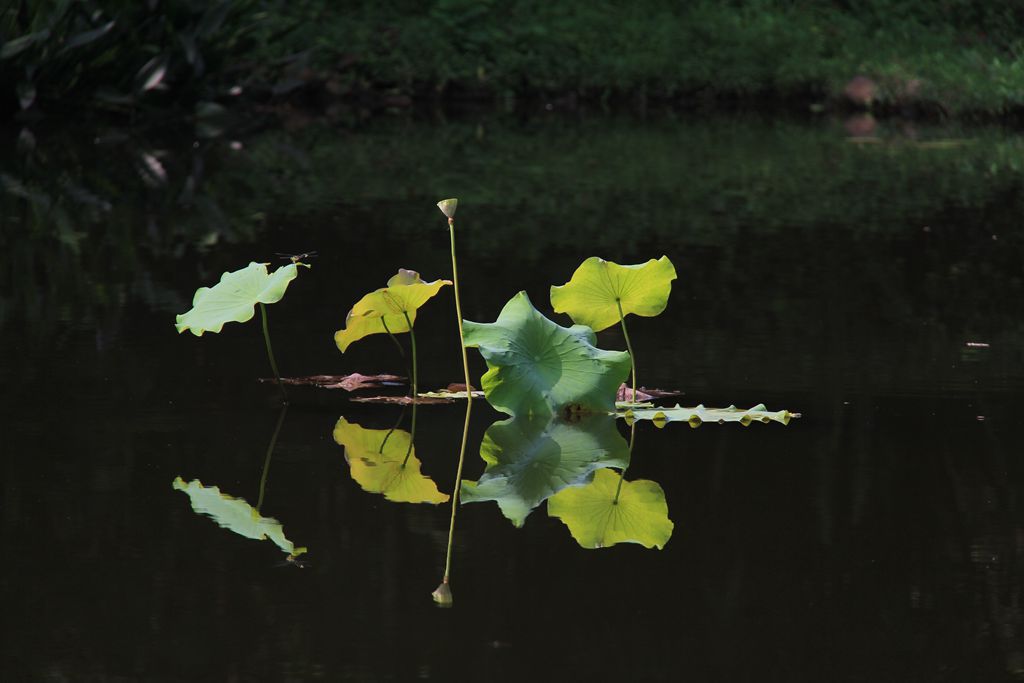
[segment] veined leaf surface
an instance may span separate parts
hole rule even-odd
[[[621,543],[636,543],[648,548],[663,548],[672,535],[674,525],[668,516],[668,508],[663,490],[657,483],[649,480],[621,481],[621,474],[608,468],[595,472],[592,482],[584,486],[565,489],[548,500],[548,514],[561,520],[569,529],[574,539],[584,548],[593,549],[606,547]]]
[[[443,286],[452,284],[450,280],[423,281],[416,271],[400,269],[396,275],[389,279],[387,286],[371,292],[360,299],[346,316],[345,328],[335,333],[335,341],[340,351],[345,352],[350,344],[369,335],[388,332],[395,334],[409,331],[410,323],[415,324],[416,311],[438,292]]]
[[[630,372],[629,353],[597,349],[595,333],[587,326],[561,327],[545,317],[535,309],[525,292],[519,292],[505,306],[494,323],[463,322],[465,346],[478,348],[489,368],[480,381],[488,402],[497,409],[515,416],[539,416],[543,418],[567,409],[582,412],[613,412],[617,389]]]
[[[620,319],[619,305],[623,316],[631,314],[650,317],[658,315],[666,308],[672,282],[677,276],[673,265],[666,255],[658,259],[635,265],[621,265],[596,257],[590,257],[583,262],[565,285],[551,287],[551,303],[556,312],[568,314],[575,323],[589,326],[596,331],[600,331],[618,323]]]
[[[257,303],[272,304],[282,299],[289,284],[297,275],[296,263],[280,267],[273,274],[268,273],[266,264],[251,262],[246,268],[224,273],[218,283],[212,288],[202,287],[197,290],[194,296],[192,309],[176,317],[176,328],[179,333],[189,330],[196,336],[200,336],[205,332],[219,333],[226,322],[246,322],[253,317]]]
[[[256,540],[270,540],[291,557],[307,552],[305,547],[295,547],[292,541],[285,537],[282,524],[275,519],[263,516],[254,508],[244,500],[224,493],[216,486],[205,486],[198,480],[193,480],[187,483],[179,476],[173,481],[173,488],[183,492],[189,496],[193,510],[198,513],[207,515],[214,519],[220,526],[245,537]]]
[[[421,462],[415,455],[411,434],[403,430],[380,430],[366,429],[357,424],[350,423],[342,417],[338,421],[333,432],[334,440],[345,449],[345,458],[349,465],[351,477],[367,492],[381,494],[388,500],[395,502],[439,504],[449,500],[450,496],[440,492],[433,481],[421,473]]]
[[[591,415],[572,423],[558,419],[528,418],[515,418],[491,425],[484,434],[480,454],[488,465],[478,481],[463,481],[461,491],[462,503],[496,501],[504,515],[518,527],[522,526],[529,513],[546,499],[567,487],[586,483],[594,470],[606,467],[626,467],[629,460],[628,444],[618,431],[610,415]]]

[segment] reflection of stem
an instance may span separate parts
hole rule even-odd
[[[270,461],[288,408],[288,403],[283,403],[276,426],[266,452],[265,459],[261,476],[257,503],[255,508],[258,514],[264,499],[266,484],[269,472]]]
[[[286,405],[288,400],[286,392],[282,383],[281,379],[272,349],[269,335],[267,315],[265,304],[259,302],[262,320],[262,327],[265,344],[270,364],[282,396],[282,400]]]
[[[466,447],[472,406],[473,402],[470,396],[466,406],[466,411],[455,484],[452,495],[452,507],[444,573],[441,587],[435,593],[435,599],[445,604],[438,596],[440,592],[447,595],[447,605],[451,600],[450,592],[448,588],[450,581],[454,531]]]
[[[616,301],[620,317],[620,321],[631,362],[632,388],[632,397],[631,402],[636,404],[636,391],[637,383],[635,357],[626,326],[620,298],[616,298]]]
[[[418,397],[418,386],[417,359],[416,340],[412,323],[407,312],[403,311],[403,314],[407,323],[409,330],[411,342],[412,364],[412,398],[414,403]]]
[[[632,459],[632,454],[636,430],[636,424],[635,420],[631,426],[630,440],[628,448],[629,454],[629,461],[620,473],[620,478],[612,504],[617,506],[624,478],[625,473]]]
[[[400,425],[404,417],[405,410],[405,406],[403,406],[398,419],[394,425],[387,433],[382,441],[381,445],[378,452],[379,454],[383,454],[384,448],[388,440],[394,431],[396,431]]]
[[[412,419],[410,439],[409,444],[405,458],[402,463],[401,467],[404,468],[413,450],[416,430],[417,404],[414,402],[412,406]]]
[[[380,318],[384,329],[396,346],[401,357],[405,360],[406,356],[404,350],[400,342],[394,333],[391,332],[387,325],[384,317]]]
[[[461,351],[464,370],[464,379],[466,387],[467,397],[468,402],[472,403],[472,394],[469,376],[468,362],[463,333],[463,319],[461,310],[455,246],[454,218],[448,218],[450,235],[453,279],[453,284]],[[461,471],[461,457],[460,459],[460,473]]]

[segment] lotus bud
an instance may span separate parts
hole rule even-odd
[[[453,220],[456,211],[458,199],[456,198],[448,198],[437,203],[438,207],[449,220]]]

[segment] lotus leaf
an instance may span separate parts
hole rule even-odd
[[[702,405],[688,408],[677,405],[672,408],[648,408],[628,410],[618,414],[629,422],[644,420],[653,421],[656,426],[661,427],[670,422],[686,422],[695,428],[706,422],[724,423],[729,422],[740,422],[744,427],[755,421],[766,423],[774,421],[787,425],[792,418],[800,417],[800,413],[794,413],[784,410],[773,412],[768,411],[763,403],[745,410],[730,406],[726,408],[706,408]]]
[[[640,264],[623,266],[597,257],[590,257],[583,262],[565,285],[551,287],[551,304],[556,312],[569,314],[575,323],[586,325],[599,332],[619,322],[621,305],[621,317],[632,314],[649,317],[658,315],[666,308],[672,282],[677,276],[674,266],[665,255],[659,259]]]
[[[535,415],[545,417],[567,409],[577,412],[610,412],[614,410],[616,391],[631,371],[629,353],[603,350],[596,347],[596,337],[589,327],[578,325],[568,328],[557,325],[536,311],[525,292],[519,292],[505,306],[494,323],[463,322],[465,346],[478,348],[488,365],[488,371],[482,376],[481,384],[488,402],[497,409],[515,416]]]
[[[253,317],[257,303],[269,304],[275,303],[283,297],[288,285],[297,275],[297,265],[293,263],[279,268],[272,274],[268,273],[266,264],[252,262],[245,268],[223,274],[218,284],[211,288],[203,287],[198,289],[194,296],[192,309],[176,317],[176,328],[179,333],[190,329],[194,335],[199,336],[208,331],[218,333],[226,322],[246,322]]]
[[[440,504],[450,499],[449,495],[439,492],[435,483],[420,472],[421,462],[416,456],[410,433],[403,430],[379,430],[365,429],[357,424],[350,423],[342,417],[338,421],[333,432],[334,440],[345,448],[345,456],[350,468],[351,477],[367,492],[383,494],[386,499],[395,502]]]
[[[552,420],[535,417],[511,419],[493,424],[484,434],[480,454],[488,465],[478,481],[463,481],[461,489],[462,502],[466,503],[496,500],[503,514],[518,527],[522,526],[528,514],[542,502],[566,487],[586,484],[594,470],[610,466],[625,467],[630,459],[628,445],[616,428],[614,419],[608,415],[590,415],[573,424],[556,418]]]
[[[369,335],[388,332],[395,334],[409,331],[415,321],[416,311],[438,292],[443,286],[452,284],[450,280],[423,281],[416,271],[401,269],[389,280],[386,287],[378,289],[366,295],[357,302],[346,316],[345,328],[336,332],[334,339],[340,351],[345,352],[350,344]]]
[[[180,476],[173,481],[173,488],[189,495],[193,511],[210,516],[221,526],[245,537],[256,540],[270,540],[291,557],[305,553],[307,549],[303,547],[295,547],[293,543],[285,537],[282,524],[273,518],[265,517],[244,500],[221,492],[217,486],[204,486],[198,479],[186,483]]]
[[[672,535],[674,524],[668,517],[668,509],[664,492],[656,482],[646,480],[624,481],[619,473],[609,469],[596,471],[592,482],[584,486],[565,489],[548,500],[548,515],[559,519],[566,524],[575,540],[584,548],[591,549],[606,547],[625,542],[640,544],[648,548],[663,548]]]

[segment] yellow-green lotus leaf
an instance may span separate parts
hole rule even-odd
[[[607,547],[620,543],[636,543],[648,548],[663,548],[672,535],[674,524],[669,518],[665,494],[658,484],[650,480],[622,481],[619,489],[621,474],[609,468],[596,471],[590,484],[564,489],[548,500],[548,514],[561,520],[568,528],[573,537],[583,548],[592,549]]]
[[[282,524],[275,519],[263,516],[254,508],[244,500],[224,493],[216,486],[204,486],[198,479],[186,483],[180,476],[173,481],[173,488],[183,492],[189,496],[193,510],[198,513],[207,515],[215,520],[220,526],[245,537],[256,540],[270,540],[282,550],[292,557],[305,553],[307,549],[303,547],[295,547],[293,543],[285,537]]]
[[[666,308],[672,282],[677,276],[673,265],[666,255],[658,259],[635,265],[621,265],[596,257],[587,258],[575,272],[569,282],[561,286],[552,286],[550,295],[552,306],[556,312],[568,314],[575,323],[589,326],[597,332],[619,323],[620,318],[619,305],[623,316],[631,314],[649,317],[656,316]]]
[[[334,338],[339,350],[345,352],[350,344],[369,335],[388,332],[395,334],[410,331],[410,325],[415,323],[416,311],[439,292],[441,287],[452,284],[450,280],[423,281],[415,270],[400,269],[396,275],[389,279],[386,287],[378,289],[362,297],[349,312],[346,317],[345,328],[336,332]]]
[[[272,274],[268,273],[266,264],[252,262],[245,268],[223,274],[219,282],[213,288],[203,287],[198,289],[194,296],[192,309],[176,317],[176,328],[179,333],[190,329],[194,335],[199,336],[208,331],[218,333],[226,322],[246,322],[254,316],[257,303],[270,304],[275,303],[283,297],[288,285],[297,275],[297,265],[293,263],[279,268]]]
[[[381,430],[366,429],[357,424],[350,423],[342,417],[338,421],[333,432],[334,440],[345,449],[345,458],[349,465],[351,477],[367,492],[384,495],[387,500],[394,502],[439,504],[449,500],[449,495],[440,492],[433,481],[421,473],[421,461],[416,457],[410,433],[401,429]]]

